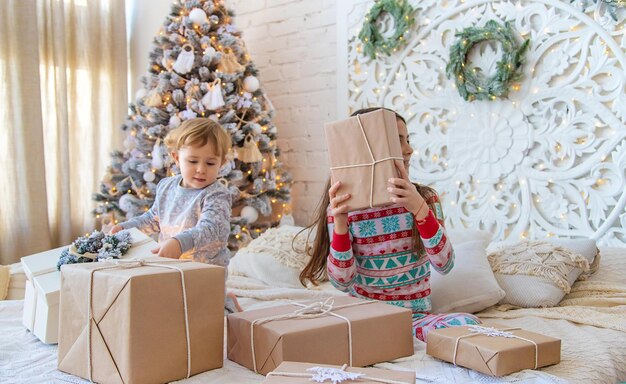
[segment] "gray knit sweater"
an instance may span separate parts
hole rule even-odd
[[[216,182],[202,189],[185,188],[181,186],[182,176],[178,175],[162,179],[157,186],[156,196],[152,207],[142,215],[131,219],[121,224],[124,229],[135,227],[148,235],[159,232],[159,243],[174,237],[179,241],[183,253],[180,258],[191,258],[195,261],[227,267],[230,255],[227,245],[230,228],[231,199],[227,189],[220,183]]]

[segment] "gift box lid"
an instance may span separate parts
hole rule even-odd
[[[57,248],[28,256],[26,256],[21,258],[21,263],[27,279],[32,280],[34,276],[38,276],[57,271],[56,265],[63,249],[67,247],[67,246]]]
[[[55,269],[55,271],[42,275],[36,276],[33,280],[34,286],[39,297],[44,299],[49,307],[55,305],[59,303],[61,280],[61,273]]]

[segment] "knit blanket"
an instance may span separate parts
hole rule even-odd
[[[490,318],[509,319],[533,316],[549,319],[567,320],[575,323],[626,332],[626,285],[620,285],[598,282],[581,281],[575,284],[571,291],[557,307],[545,308],[519,308],[507,305],[493,307],[478,314],[480,318]]]

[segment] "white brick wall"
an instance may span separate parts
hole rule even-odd
[[[225,0],[235,12],[234,22],[243,33],[243,38],[254,62],[258,66],[261,85],[276,108],[275,122],[277,126],[283,162],[293,177],[292,202],[293,213],[298,225],[306,225],[322,194],[328,172],[328,161],[322,123],[337,119],[336,32],[336,2],[332,0]],[[131,0],[128,9],[128,27],[130,39],[131,96],[141,87],[138,80],[146,72],[151,41],[170,9],[171,0]]]
[[[275,123],[278,128],[278,144],[281,149],[283,162],[294,178],[292,193],[293,203],[293,212],[297,225],[307,224],[321,196],[328,173],[328,160],[322,123],[337,119],[336,34],[336,2],[331,0],[234,0],[229,3],[236,13],[235,23],[243,32],[243,38],[253,60],[258,67],[261,84],[272,101],[276,109]]]

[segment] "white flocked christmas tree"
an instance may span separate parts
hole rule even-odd
[[[257,70],[233,21],[233,13],[219,0],[190,0],[186,1],[174,1],[169,14],[153,42],[148,73],[142,80],[143,86],[130,105],[130,113],[122,128],[126,133],[123,151],[112,152],[112,161],[94,197],[98,204],[93,212],[104,226],[116,223],[143,213],[152,205],[157,183],[163,178],[177,173],[176,167],[170,160],[163,139],[170,130],[179,126],[182,121],[196,117],[206,117],[216,120],[232,135],[233,150],[217,181],[226,185],[231,192],[233,210],[229,246],[234,251],[270,227],[277,225],[290,210],[290,176],[283,170],[276,141],[278,128],[272,123],[274,111],[272,104],[260,86]]]

